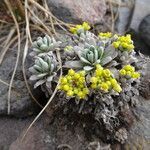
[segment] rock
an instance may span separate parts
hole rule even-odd
[[[25,127],[29,126],[29,125],[33,119],[33,117],[29,117],[24,119],[13,118],[6,116],[8,117],[0,117],[0,150],[8,150],[10,145],[11,145],[11,143],[15,141]]]
[[[149,14],[150,14],[150,9],[149,0],[136,0],[135,2],[135,6],[132,18],[131,25],[130,23],[130,28],[135,30],[137,33],[139,26],[139,25],[143,19],[143,18]]]
[[[18,138],[17,140],[12,143],[9,149],[10,150],[28,150],[26,149],[33,150],[53,150],[60,149],[58,150],[66,149],[66,150],[71,148],[74,150],[80,150],[85,149],[86,145],[87,145],[87,141],[84,136],[83,129],[77,126],[72,125],[68,126],[66,125],[69,124],[68,120],[64,117],[60,117],[59,120],[57,115],[57,118],[53,123],[49,124],[49,117],[44,114],[35,124],[30,130],[26,136],[23,141],[21,141],[23,134],[26,130],[26,128],[23,132]]]
[[[132,13],[133,9],[134,6],[132,1],[131,0],[127,0],[125,4],[122,6],[118,8],[118,18],[117,22],[116,26],[117,24],[117,29],[118,33],[123,34],[127,31],[131,18]]]
[[[143,41],[139,32],[135,32],[134,30],[131,30],[127,33],[131,34],[132,38],[132,39],[134,42],[135,49],[136,51],[140,51],[141,53],[145,55],[149,55],[150,57],[150,52],[149,48]]]
[[[150,112],[150,101],[145,101],[145,100],[141,98],[141,101],[140,105],[136,108],[135,112],[138,118],[138,120],[139,121],[135,122],[130,131],[130,135],[129,133],[127,144],[126,142],[125,147],[127,149],[138,149],[149,150],[150,144],[150,115],[149,116]]]
[[[22,66],[21,64],[22,60],[20,56],[20,59],[16,73],[14,78],[13,85],[11,92],[10,107],[10,115],[20,117],[25,117],[31,115],[39,110],[38,109],[38,108],[34,101],[31,98],[25,85],[25,84],[22,71]],[[8,83],[9,83],[12,75],[15,64],[16,58],[16,51],[14,50],[9,50],[8,52],[7,50],[6,56],[5,56],[0,68],[0,79]],[[6,85],[1,82],[0,83],[0,115],[7,115],[7,108],[8,90],[8,85]],[[42,93],[36,90],[35,89],[36,99]],[[27,59],[26,64],[27,65],[29,66],[32,63],[30,59]],[[28,72],[27,75],[28,77]],[[21,54],[22,56],[22,53]]]
[[[143,40],[143,42],[145,42],[150,48],[150,15],[149,15],[145,17],[142,21],[139,27],[139,32]]]
[[[106,12],[106,7],[105,0],[85,0],[87,1],[81,0],[61,0],[48,0],[47,2],[49,7],[53,14],[61,20],[65,21],[63,22],[76,23],[86,21],[90,23],[91,24],[95,24],[101,22]]]

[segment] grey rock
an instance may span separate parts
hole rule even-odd
[[[8,150],[10,145],[11,145],[11,143],[15,141],[25,127],[29,126],[29,125],[34,118],[33,117],[29,117],[24,119],[20,119],[12,117],[8,117],[8,116],[6,117],[0,117],[0,134],[1,132],[0,137],[0,150]]]
[[[10,150],[28,150],[26,149],[33,150],[54,150],[58,149],[59,150],[66,149],[66,150],[71,148],[67,148],[70,147],[74,150],[84,150],[87,144],[87,140],[85,139],[83,129],[77,126],[71,126],[71,125],[67,127],[66,123],[69,124],[69,123],[66,118],[59,118],[58,120],[58,115],[54,122],[50,124],[49,121],[50,116],[49,118],[45,113],[44,115],[40,117],[39,122],[38,120],[35,124],[29,131],[25,138],[21,142],[23,134],[27,130],[25,129],[17,139],[17,140],[12,143],[9,149]],[[71,131],[73,131],[74,129],[74,132]]]
[[[132,39],[134,42],[135,49],[136,51],[140,51],[141,53],[145,55],[149,55],[150,57],[150,51],[148,46],[144,43],[142,38],[139,32],[135,32],[134,30],[130,30],[130,32],[127,32],[131,34],[132,38]]]
[[[147,101],[141,98],[141,102],[139,106],[135,109],[135,112],[138,118],[138,120],[139,121],[135,122],[130,131],[130,134],[129,134],[127,143],[125,145],[126,148],[131,149],[138,149],[149,150],[150,144],[150,115],[149,116],[150,112],[150,101]]]
[[[143,42],[145,42],[150,48],[150,15],[149,15],[145,17],[142,21],[139,27],[139,32],[143,40]]]
[[[38,108],[34,101],[32,100],[25,85],[24,79],[23,77],[21,61],[21,56],[20,59],[16,73],[14,78],[13,85],[11,92],[10,107],[10,115],[18,117],[25,117],[31,115],[36,112],[37,112]],[[16,58],[16,52],[15,48],[14,50],[10,49],[12,50],[7,51],[6,55],[0,67],[0,79],[8,83],[9,83],[12,75],[15,64]],[[7,109],[8,89],[9,87],[1,82],[0,83],[0,115],[7,115]],[[26,64],[27,65],[29,66],[32,62],[30,59],[27,59]],[[29,75],[27,71],[27,76]],[[34,92],[37,93],[37,91]],[[22,53],[21,54],[22,56]]]
[[[69,22],[74,23],[86,21],[90,23],[91,24],[95,24],[101,22],[106,12],[106,7],[105,0],[85,0],[87,1],[81,0],[60,0],[47,0],[48,4],[49,7],[53,14],[60,19],[66,22]]]
[[[118,12],[118,18],[116,26],[117,28],[118,33],[123,34],[126,32],[129,26],[131,20],[131,16],[133,11],[134,4],[133,6],[133,1],[129,0],[126,0],[125,4],[124,5],[124,6],[119,7]],[[130,7],[128,6],[129,4],[130,6]]]
[[[136,0],[135,3],[134,11],[133,13],[132,20],[130,26],[130,28],[135,30],[137,33],[140,24],[144,17],[148,15],[149,13],[150,15],[150,1],[148,0]]]

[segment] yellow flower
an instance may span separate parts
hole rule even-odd
[[[80,71],[79,74],[81,76],[85,76],[86,72],[84,71]]]
[[[103,82],[100,86],[101,86],[101,90],[106,91],[104,92],[108,92],[109,87],[107,83]]]
[[[70,97],[74,95],[73,91],[69,90],[67,93],[67,97],[68,96]]]
[[[112,37],[112,33],[111,32],[101,33],[103,32],[99,33],[99,37],[103,39],[111,38]]]
[[[135,73],[135,68],[134,67],[130,65],[127,65],[125,66],[119,71],[121,75],[126,76],[124,75],[128,75],[128,77],[136,79],[140,77],[140,73],[136,72]]]
[[[103,68],[100,64],[96,64],[96,69],[101,69],[102,71]]]
[[[93,84],[95,83],[91,84],[91,88],[94,89],[98,88],[97,87],[97,84]]]
[[[133,44],[129,44],[128,46],[127,44],[127,49],[131,50],[134,49],[134,45]]]
[[[133,76],[131,77],[136,79],[140,77],[140,73],[136,72],[135,72],[131,75]]]
[[[70,81],[71,80],[71,76],[67,75],[69,76],[66,76],[67,80]]]
[[[110,78],[111,85],[114,86],[117,84],[117,80],[113,78],[111,80]]]
[[[91,82],[93,83],[97,83],[98,79],[95,77],[91,77]]]
[[[131,71],[127,71],[126,74],[131,77],[132,73]]]
[[[101,76],[103,72],[103,70],[99,69],[98,68],[95,72],[96,76]]]
[[[76,72],[72,69],[71,69],[68,71],[68,75],[73,76],[75,73]]]
[[[84,32],[89,30],[90,28],[89,24],[87,22],[83,22],[83,24],[81,25],[76,25],[75,27],[71,27],[70,30],[71,33],[76,34],[80,34],[80,33],[83,29]]]
[[[122,89],[121,86],[119,84],[115,84],[117,85],[113,86],[114,91],[115,91],[119,93],[123,90]]]
[[[111,86],[111,82],[110,81],[106,81],[106,83],[110,88]]]
[[[111,73],[109,69],[104,69],[103,72],[104,77],[110,77],[111,75]]]
[[[86,95],[81,91],[79,92],[77,93],[79,94],[77,94],[79,98],[80,99],[84,99]]]
[[[129,52],[133,50],[134,48],[133,41],[131,39],[131,35],[127,34],[126,36],[121,36],[117,38],[118,39],[111,44],[117,49],[124,51],[128,51]]]
[[[75,27],[72,27],[69,29],[71,33],[76,34],[77,30]]]
[[[72,50],[73,47],[69,45],[64,48],[65,51],[69,51]]]
[[[83,91],[84,94],[89,94],[89,89],[88,88],[84,88]]]
[[[59,87],[57,88],[60,90],[61,90],[66,93],[67,96],[72,97],[76,97],[82,99],[80,98],[84,99],[87,95],[89,92],[88,88],[86,86],[85,76],[85,72],[84,71],[76,72],[72,69],[70,69],[69,71],[68,69],[68,74],[65,76],[61,78]]]
[[[116,48],[119,48],[120,42],[118,40],[117,42],[113,42],[113,46]]]
[[[122,69],[118,72],[122,75],[125,76],[126,75],[126,71],[123,69]]]
[[[122,42],[121,45],[123,48],[127,48],[128,46],[128,44],[124,42]]]
[[[64,85],[63,88],[64,91],[68,91],[69,90],[69,86],[68,85]]]
[[[61,83],[63,84],[67,83],[67,79],[68,78],[64,77],[62,78],[61,79]]]
[[[118,83],[116,79],[112,77],[114,76],[111,75],[113,75],[111,71],[108,69],[99,68],[102,66],[97,66],[95,71],[95,75],[93,77],[92,76],[90,80],[91,84],[91,88],[93,89],[97,89],[99,88],[105,92],[109,92],[112,88],[113,87],[118,87],[119,89],[118,85]],[[121,90],[117,90],[119,91]]]
[[[75,72],[74,77],[75,79],[79,79],[80,78],[80,74],[76,73]]]
[[[91,29],[89,28],[91,28],[87,22],[83,22],[82,27],[83,25],[84,30],[87,31]]]
[[[135,68],[134,67],[130,65],[127,65],[123,67],[124,70],[134,72],[135,70]]]

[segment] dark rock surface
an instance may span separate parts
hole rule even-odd
[[[36,104],[31,98],[25,85],[25,84],[22,71],[22,66],[21,61],[22,63],[22,59],[20,56],[20,59],[16,73],[14,78],[13,85],[11,92],[10,107],[10,115],[19,117],[23,117],[31,115],[38,111],[38,108]],[[8,50],[0,67],[0,79],[8,83],[9,83],[13,72],[16,60],[16,50],[14,49],[15,50],[10,49],[9,52]],[[7,115],[7,108],[8,90],[8,85],[6,85],[1,82],[0,83],[0,115]],[[34,90],[34,92],[36,96],[38,99],[41,92],[40,92],[36,90]],[[29,59],[27,59],[26,64],[27,66],[31,65],[32,61]],[[26,71],[27,72],[27,76],[28,76],[28,72]],[[23,52],[22,50],[21,48],[21,52]]]
[[[142,38],[144,43],[146,43],[149,47],[150,49],[150,15],[149,15],[145,17],[142,21],[139,27],[139,32]]]
[[[147,44],[146,44],[142,38],[140,33],[138,32],[133,31],[135,30],[131,30],[127,33],[130,33],[132,36],[132,40],[134,41],[135,51],[141,52],[142,54],[150,56],[150,49]]]
[[[67,22],[75,23],[80,22],[86,21],[90,23],[91,24],[95,24],[101,22],[106,12],[106,5],[104,0],[85,0],[87,1],[81,0],[60,0],[48,0],[48,5],[50,9],[53,13],[55,16],[64,21]]]
[[[28,150],[26,149],[33,150],[54,150],[59,149],[61,150],[67,148],[65,149],[69,149],[66,147],[71,147],[72,149],[73,150],[80,150],[84,149],[87,144],[87,142],[84,136],[83,131],[80,127],[76,126],[67,126],[68,123],[65,118],[58,118],[51,124],[50,125],[48,116],[44,115],[45,116],[41,116],[41,118],[35,124],[28,133],[27,135],[21,143],[21,139],[26,129],[23,132],[18,138],[15,142],[13,142],[9,149],[10,150]],[[65,124],[66,122],[66,126]]]
[[[29,126],[30,123],[33,119],[33,117],[30,117],[25,119],[21,119],[11,118],[7,116],[8,117],[0,117],[0,150],[8,150],[11,143],[17,139],[17,138],[25,127]]]
[[[150,101],[147,101],[141,98],[141,102],[139,106],[136,108],[135,112],[138,118],[138,121],[136,122],[135,123],[132,127],[129,134],[129,138],[126,144],[125,143],[126,150],[127,148],[130,149],[136,149],[136,150],[140,149],[145,150],[149,150],[150,146],[150,114],[149,116],[150,112]]]

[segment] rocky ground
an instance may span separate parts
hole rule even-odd
[[[0,68],[0,79],[6,82],[4,83],[0,82],[0,150],[40,150],[70,149],[75,150],[83,150],[102,149],[102,147],[106,150],[111,148],[115,150],[127,149],[138,149],[149,150],[150,144],[150,99],[149,90],[150,92],[150,74],[147,75],[145,83],[145,96],[149,101],[141,97],[141,104],[134,111],[138,119],[130,130],[129,139],[125,145],[113,144],[111,146],[108,144],[104,144],[93,136],[89,136],[85,133],[93,133],[92,128],[88,131],[82,119],[77,125],[75,121],[81,119],[77,117],[69,120],[66,116],[59,113],[52,118],[44,114],[40,118],[31,129],[23,141],[21,139],[26,129],[40,109],[32,100],[25,86],[21,69],[21,58],[19,63],[13,84],[11,96],[11,107],[9,117],[7,114],[7,97],[8,87],[7,83],[9,83],[12,73],[16,58],[16,50],[10,49],[7,54]],[[87,21],[96,26],[96,29],[102,31],[110,31],[111,26],[108,25],[112,23],[111,18],[110,6],[104,2],[106,0],[96,0],[92,1],[88,0],[86,2],[78,0],[71,0],[73,1],[65,0],[61,1],[57,0],[48,0],[48,4],[54,15],[67,22],[77,23],[78,22]],[[150,56],[150,15],[150,9],[149,0],[136,0],[136,2],[130,0],[126,0],[124,4],[119,9],[118,14],[119,16],[115,26],[117,32],[122,33],[126,31],[132,34],[135,44],[136,50]],[[35,97],[43,104],[45,104],[45,98],[39,89],[35,90],[32,89]],[[28,67],[32,64],[32,60],[28,57],[26,61],[26,66]],[[114,0],[114,2],[118,7],[119,0]],[[114,7],[114,12],[117,10]],[[89,120],[88,116],[86,120]],[[28,78],[28,71],[27,76]]]

